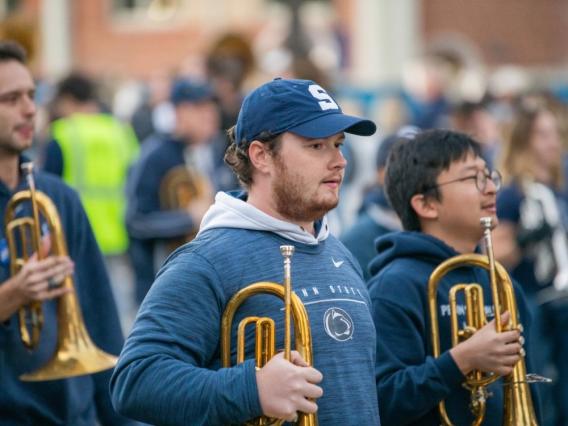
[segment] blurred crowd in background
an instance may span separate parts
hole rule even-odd
[[[341,237],[358,259],[368,279],[367,265],[374,253],[373,240],[381,234],[401,228],[381,188],[390,147],[399,137],[410,137],[421,130],[435,128],[453,129],[473,135],[483,146],[487,166],[500,171],[504,183],[497,206],[501,223],[494,233],[495,254],[525,289],[536,320],[535,333],[543,344],[537,345],[540,373],[552,378],[556,384],[545,389],[548,421],[552,425],[561,400],[568,400],[568,249],[568,210],[567,165],[568,100],[562,89],[532,69],[512,65],[493,67],[468,63],[468,53],[456,47],[451,38],[428,45],[408,59],[398,82],[373,85],[346,79],[341,64],[348,60],[343,33],[307,26],[293,20],[288,33],[269,27],[253,41],[245,34],[233,31],[219,33],[203,51],[180,57],[177,66],[166,69],[157,62],[155,69],[146,69],[146,77],[95,75],[80,68],[58,78],[38,73],[38,101],[40,108],[36,142],[31,155],[43,168],[59,175],[79,191],[110,271],[123,328],[127,332],[162,260],[178,245],[191,239],[217,190],[238,190],[238,183],[223,163],[226,130],[235,123],[242,99],[249,88],[276,76],[309,79],[328,89],[346,108],[375,119],[380,129],[375,139],[348,136],[343,152],[348,161],[340,205],[331,215],[332,232]],[[170,172],[180,166],[192,175],[189,183]],[[82,139],[107,140],[106,147],[93,144],[81,148]]]

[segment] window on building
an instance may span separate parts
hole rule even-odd
[[[123,20],[137,20],[160,21],[167,21],[173,19],[180,8],[180,0],[112,0],[112,9],[113,17]]]
[[[4,19],[12,13],[18,10],[22,2],[21,0],[2,0],[4,1],[0,1],[0,19]]]

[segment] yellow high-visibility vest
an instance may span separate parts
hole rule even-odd
[[[108,114],[74,114],[70,116],[52,122],[52,135],[61,148],[63,159],[63,180],[78,191],[101,251],[106,255],[121,254],[127,249],[128,239],[124,222],[124,216],[126,204],[124,189],[128,168],[138,154],[139,146],[134,133],[130,127]]]

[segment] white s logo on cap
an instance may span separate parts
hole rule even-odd
[[[320,86],[316,84],[311,84],[308,89],[311,95],[315,98],[320,101],[318,104],[322,110],[339,109],[339,107],[327,92]]]

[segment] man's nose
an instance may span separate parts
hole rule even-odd
[[[346,165],[347,165],[347,161],[342,152],[339,148],[334,152],[334,156],[332,162],[333,168],[345,169]]]
[[[36,112],[36,104],[34,99],[30,96],[25,96],[23,102],[23,107],[22,105],[23,113],[27,116],[34,116]]]

